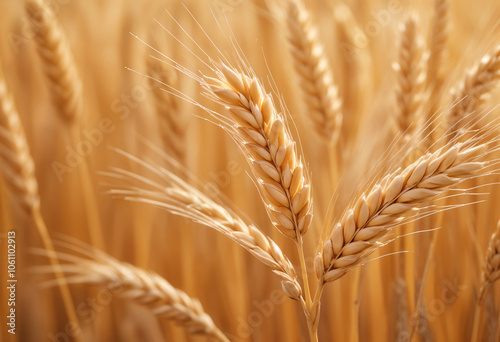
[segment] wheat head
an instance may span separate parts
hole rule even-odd
[[[410,211],[431,203],[429,202],[450,187],[476,175],[486,165],[480,161],[487,151],[487,146],[470,144],[459,143],[447,145],[433,153],[428,153],[403,170],[399,170],[384,179],[383,183],[374,186],[367,195],[363,194],[352,207],[348,209],[340,221],[334,224],[329,238],[323,243],[320,251],[315,260],[315,269],[317,277],[326,282],[330,282],[340,278],[355,266],[364,261],[374,251],[383,244],[383,237],[387,235],[391,228],[399,224]]]
[[[296,71],[300,78],[299,82],[301,86],[307,106],[307,112],[314,125],[316,132],[328,142],[336,142],[339,136],[342,123],[341,100],[339,97],[337,88],[333,81],[333,76],[328,63],[323,47],[317,37],[317,33],[312,24],[307,9],[300,3],[296,1],[289,1],[287,13],[288,40]]]
[[[2,164],[1,171],[4,178],[11,188],[13,196],[20,204],[23,209],[31,212],[39,207],[40,201],[38,191],[38,184],[35,175],[35,165],[31,155],[29,147],[23,127],[13,101],[9,94],[4,80],[0,77],[0,156],[2,160]]]
[[[198,300],[192,298],[182,291],[175,288],[167,281],[159,275],[117,260],[101,251],[84,246],[73,245],[66,243],[62,244],[93,258],[91,259],[61,252],[51,253],[41,250],[41,254],[54,254],[59,260],[68,262],[60,266],[66,277],[66,281],[71,284],[80,284],[97,286],[108,289],[122,297],[151,309],[152,313],[161,318],[171,320],[177,324],[186,328],[189,333],[207,335],[219,341],[229,341],[216,326],[210,316],[206,313]],[[41,267],[39,271],[52,271],[50,267],[45,268]],[[48,281],[47,285],[53,283]]]
[[[500,220],[497,224],[497,227],[495,231],[491,236],[483,266],[482,279],[482,284],[480,290],[479,301],[483,301],[487,290],[494,282],[500,278]]]
[[[424,89],[426,76],[423,41],[418,32],[417,21],[415,17],[409,17],[402,28],[398,62],[394,65],[398,78],[397,103],[398,107],[397,116],[397,127],[400,132],[404,132],[405,136],[410,136],[417,128],[417,120],[423,105],[424,99]]]
[[[434,0],[434,15],[432,24],[429,50],[428,69],[428,82],[440,82],[442,62],[445,49],[446,42],[448,38],[449,8],[449,0]]]
[[[460,101],[449,111],[449,125],[456,130],[466,125],[470,125],[469,121],[476,122],[477,115],[469,115],[479,109],[488,96],[497,85],[500,78],[500,44],[490,53],[484,56],[479,63],[469,70],[457,89],[452,92],[452,99]]]
[[[83,104],[81,79],[79,76],[70,47],[56,17],[51,9],[44,0],[29,0],[26,4],[26,10],[35,39],[39,55],[42,60],[43,68],[50,85],[50,90],[54,101],[63,117],[70,122],[81,117]]]
[[[223,126],[226,130],[239,144],[247,159],[256,178],[270,218],[274,226],[282,233],[291,239],[298,240],[305,234],[311,223],[313,204],[310,181],[306,167],[302,162],[295,143],[288,129],[284,116],[276,110],[270,95],[266,94],[261,84],[256,77],[250,77],[227,65],[221,63],[214,66],[218,79],[204,76],[202,83],[210,98],[224,106],[229,114],[230,118],[215,116],[224,122]]]

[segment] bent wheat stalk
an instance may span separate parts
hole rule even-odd
[[[108,289],[122,297],[147,307],[158,317],[174,321],[178,325],[185,327],[189,333],[209,336],[218,341],[229,342],[228,338],[217,328],[212,319],[204,310],[200,302],[174,287],[158,274],[144,270],[129,264],[121,262],[102,252],[88,248],[66,244],[70,249],[81,250],[93,260],[69,254],[59,252],[55,253],[44,252],[69,263],[62,264],[61,267],[68,283],[92,285]],[[51,271],[42,267],[38,271]]]
[[[271,268],[274,272],[282,278],[282,288],[286,295],[295,300],[301,300],[301,288],[298,282],[293,265],[273,240],[266,236],[255,226],[246,224],[241,218],[213,200],[172,172],[156,165],[151,165],[126,153],[120,152],[125,156],[135,161],[149,169],[163,180],[159,183],[125,170],[117,169],[108,175],[115,178],[121,178],[139,181],[153,188],[153,190],[149,190],[131,187],[127,188],[110,190],[111,194],[117,195],[128,200],[153,204],[174,214],[185,217],[202,224],[223,234],[247,250],[260,261]]]

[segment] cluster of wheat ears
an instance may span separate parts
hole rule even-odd
[[[1,5],[0,146],[2,247],[8,231],[16,230],[18,267],[17,332],[14,336],[1,326],[4,341],[374,341],[500,341],[500,299],[494,292],[500,273],[500,229],[498,205],[499,125],[500,40],[499,3],[485,0],[475,7],[464,1],[428,0],[417,3],[398,1],[248,1],[231,0],[170,2],[29,0]],[[3,318],[8,295],[2,292],[0,306]],[[3,280],[8,258],[2,256],[0,263]]]

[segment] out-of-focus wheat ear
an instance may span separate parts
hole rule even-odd
[[[244,153],[255,176],[269,215],[274,226],[286,236],[297,241],[306,233],[311,223],[313,204],[310,180],[306,166],[302,161],[295,142],[290,133],[284,115],[278,112],[270,95],[266,93],[259,80],[255,77],[251,77],[231,67],[221,63],[214,66],[218,79],[203,76],[202,85],[206,89],[208,97],[224,106],[229,114],[228,117],[221,118],[219,114],[213,115],[240,146]]]
[[[421,112],[424,99],[424,87],[426,74],[423,41],[418,32],[417,19],[412,16],[406,20],[401,29],[401,38],[398,62],[394,65],[398,78],[397,101],[397,129],[407,137],[419,129],[418,117]]]
[[[299,83],[303,91],[305,101],[307,104],[307,113],[312,121],[316,132],[328,142],[336,143],[341,129],[342,119],[342,115],[341,108],[342,102],[339,96],[337,87],[334,83],[333,79],[333,75],[326,57],[324,48],[320,43],[317,36],[317,32],[313,26],[308,11],[300,2],[293,0],[288,2],[287,17],[288,37],[290,48],[296,71],[299,77]]]
[[[342,110],[343,114],[342,125],[342,132],[347,133],[342,135],[343,146],[350,146],[352,141],[356,136],[355,132],[360,128],[363,115],[368,105],[372,90],[372,83],[371,74],[373,70],[372,64],[372,58],[365,45],[360,45],[360,42],[369,42],[368,38],[356,19],[355,15],[347,5],[341,2],[335,2],[333,13],[336,25],[335,29],[338,39],[339,49],[342,54],[339,61],[342,65],[342,85],[340,88],[344,90],[342,97]]]
[[[495,231],[491,236],[484,263],[483,267],[482,278],[482,283],[480,289],[478,300],[481,302],[484,300],[486,293],[489,288],[494,282],[500,278],[500,220],[497,224],[497,227]]]
[[[185,139],[188,122],[188,116],[181,112],[178,98],[170,93],[170,89],[179,87],[176,72],[172,67],[148,56],[147,65],[148,74],[151,78],[150,83],[154,97],[154,102],[158,116],[160,133],[165,147],[169,153],[176,158],[179,162],[184,163],[186,156],[186,143]]]
[[[463,128],[461,127],[468,126],[475,128],[479,116],[474,114],[480,107],[491,93],[493,89],[497,86],[500,79],[500,45],[498,45],[491,53],[487,54],[481,59],[479,63],[469,70],[457,88],[452,93],[452,101],[458,101],[456,105],[451,108],[448,114],[448,123],[454,133],[452,137]]]
[[[28,216],[32,218],[41,237],[44,248],[52,252],[54,249],[50,236],[40,211],[40,199],[38,191],[38,184],[35,174],[35,166],[21,121],[12,99],[9,94],[4,80],[0,76],[0,155],[1,165],[0,170],[5,182],[9,185],[12,198],[18,203]],[[68,288],[63,279],[63,275],[60,271],[57,258],[51,258],[52,267],[58,278],[58,283],[68,317],[74,324],[79,325],[73,302]],[[76,340],[81,340],[77,335]]]
[[[78,73],[71,49],[67,41],[64,33],[50,6],[43,0],[28,0],[26,4],[26,11],[34,36],[45,74],[50,86],[50,90],[53,100],[63,117],[70,122],[77,120],[82,116],[82,108],[83,104],[81,79]]]
[[[177,324],[186,328],[189,333],[208,336],[218,341],[229,342],[228,338],[217,328],[212,319],[204,310],[199,301],[191,297],[182,291],[175,288],[167,281],[158,274],[144,270],[129,264],[121,262],[102,252],[94,250],[95,260],[83,258],[75,255],[62,253],[54,253],[61,261],[69,261],[61,266],[66,276],[68,283],[98,286],[109,290],[128,300],[143,305],[148,308],[159,318],[171,320]]]
[[[442,63],[442,61],[446,51],[446,44],[448,37],[449,13],[449,0],[434,0],[434,16],[433,18],[431,32],[429,48],[428,71],[427,75],[428,83],[436,85],[440,83]]]
[[[394,226],[401,224],[410,212],[425,205],[431,205],[431,201],[450,187],[468,179],[488,173],[484,169],[485,156],[488,150],[487,145],[480,145],[476,146],[468,141],[468,144],[455,143],[446,145],[437,151],[423,156],[406,168],[390,175],[384,185],[376,185],[363,195],[346,211],[341,220],[333,224],[330,236],[321,246],[315,266],[316,273],[321,282],[330,282],[339,279],[355,266],[365,261],[367,257],[384,243],[384,238]]]
[[[13,199],[20,204],[23,209],[29,212],[39,209],[40,201],[38,191],[38,184],[35,175],[35,166],[32,158],[30,152],[23,127],[13,101],[8,92],[4,80],[0,78],[0,156],[2,160],[2,173],[5,180],[10,187]]]

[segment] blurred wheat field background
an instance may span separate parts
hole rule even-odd
[[[490,0],[360,1],[254,1],[232,0],[194,1],[117,1],[28,0],[0,3],[0,106],[1,302],[1,341],[500,341],[500,302],[496,280],[500,275],[500,240],[495,233],[500,218],[498,176],[498,116],[500,68],[500,3]],[[7,232],[16,231],[16,335],[9,333]]]

